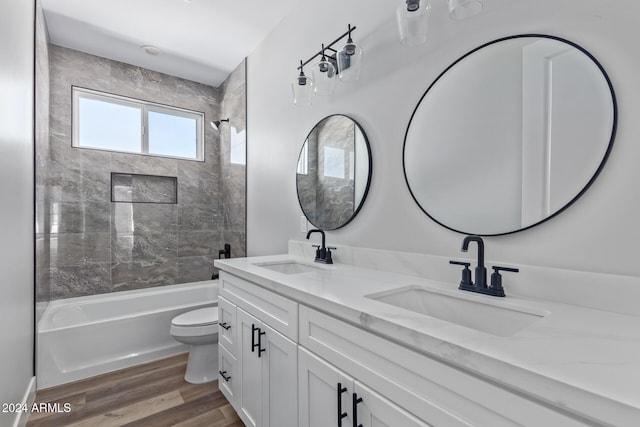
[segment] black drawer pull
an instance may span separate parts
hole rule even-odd
[[[231,329],[231,325],[229,325],[225,322],[219,324],[223,329],[227,330]]]
[[[227,371],[219,371],[219,373],[225,381],[225,382],[229,382],[231,378],[231,377],[226,375],[227,373]]]
[[[358,424],[357,406],[358,404],[363,402],[363,399],[358,397],[356,392],[355,394],[355,391],[352,395],[352,399],[353,404],[352,408],[353,414],[353,427],[363,427],[362,424]]]
[[[347,387],[342,387],[342,383],[338,383],[337,386],[337,396],[338,418],[338,427],[343,427],[342,424],[342,419],[343,419],[348,416],[348,414],[342,412],[342,401],[341,397],[343,393],[347,391]]]

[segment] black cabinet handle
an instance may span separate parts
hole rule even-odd
[[[226,376],[227,371],[219,371],[219,373],[225,381],[225,382],[229,382],[231,378],[230,376]]]
[[[358,397],[356,392],[355,394],[355,391],[352,395],[352,399],[353,405],[352,404],[353,418],[353,427],[363,427],[362,424],[358,424],[357,406],[358,404],[363,402],[363,399]]]
[[[343,393],[347,391],[347,387],[342,387],[342,383],[338,383],[337,386],[337,396],[338,418],[338,427],[342,427],[342,419],[348,416],[348,414],[342,412],[342,402],[341,397]]]
[[[259,327],[258,340],[258,355],[259,359],[261,357],[261,353],[266,352],[266,349],[263,349],[262,346],[262,336],[266,334],[266,332],[262,331]]]
[[[251,351],[254,352],[255,352],[255,348],[258,347],[258,346],[255,341],[255,332],[259,330],[259,328],[254,325],[256,324],[252,324],[252,346]]]
[[[219,324],[223,329],[228,330],[231,328],[231,325],[229,325],[225,322]]]
[[[261,328],[255,326],[255,324],[252,324],[252,347],[251,351],[254,352],[257,347],[258,351],[258,357],[261,357],[261,354],[267,350],[261,347],[261,340],[262,336],[266,334],[266,332],[262,331]],[[258,338],[256,343],[256,336],[255,332],[258,332]]]

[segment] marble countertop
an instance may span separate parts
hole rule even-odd
[[[422,353],[442,360],[535,398],[608,425],[631,425],[633,420],[640,421],[640,318],[636,317],[542,300],[513,297],[498,298],[456,290],[457,285],[418,277],[337,264],[323,265],[289,255],[270,256],[217,260],[214,265],[222,270],[255,283],[310,307],[327,313]],[[366,296],[412,285],[426,287],[441,292],[500,306],[516,306],[546,315],[513,335],[505,337],[454,324],[372,299]],[[256,264],[285,262],[290,260],[316,267],[312,272],[287,275]],[[507,287],[508,278],[506,274],[503,279]]]

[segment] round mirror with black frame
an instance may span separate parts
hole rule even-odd
[[[575,202],[591,185],[602,169],[611,151],[616,131],[617,113],[616,97],[610,80],[601,64],[586,50],[574,43],[554,36],[527,34],[503,38],[484,44],[461,57],[440,74],[423,95],[412,115],[405,136],[403,151],[404,175],[411,194],[418,205],[428,216],[441,225],[457,232],[490,236],[508,234],[533,227],[557,215]]]
[[[348,116],[336,114],[322,119],[311,131],[304,142],[298,159],[296,181],[298,199],[302,210],[308,221],[316,227],[325,230],[334,230],[345,226],[355,217],[361,208],[366,197],[370,185],[372,164],[370,147],[365,133],[359,124]]]

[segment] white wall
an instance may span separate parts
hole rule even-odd
[[[0,330],[0,403],[12,403],[21,402],[33,375],[34,270],[33,247],[34,243],[33,186],[33,121],[34,25],[34,2],[22,0],[3,0],[0,4],[0,234],[0,320],[3,326]],[[12,424],[17,414],[0,412],[0,425],[7,426]]]
[[[328,233],[330,243],[450,256],[458,256],[462,236],[439,226],[423,214],[414,203],[405,184],[402,167],[402,147],[405,129],[414,107],[425,90],[441,71],[460,56],[476,46],[503,36],[526,33],[543,33],[563,37],[579,44],[591,52],[605,67],[615,87],[620,111],[616,141],[604,170],[589,191],[569,209],[546,223],[529,230],[506,236],[487,238],[487,257],[491,260],[638,276],[638,261],[640,242],[640,190],[636,187],[640,180],[640,143],[640,91],[637,17],[640,12],[640,3],[633,0],[538,0],[485,0],[484,12],[470,20],[459,22],[448,20],[445,0],[432,0],[430,39],[426,44],[412,48],[400,46],[396,31],[394,11],[400,0],[329,0],[321,1],[301,0],[297,8],[248,58],[248,255],[254,255],[287,252],[287,239],[303,239],[299,229],[301,211],[296,198],[295,171],[298,152],[308,131],[322,118],[335,112],[350,115],[362,124],[372,146],[373,178],[368,198],[357,218],[343,229]],[[299,108],[292,105],[290,82],[296,74],[296,64],[316,51],[322,42],[331,41],[346,28],[347,22],[356,25],[355,39],[366,50],[361,81],[352,85],[340,84],[334,96],[327,99],[315,98],[312,108]]]

